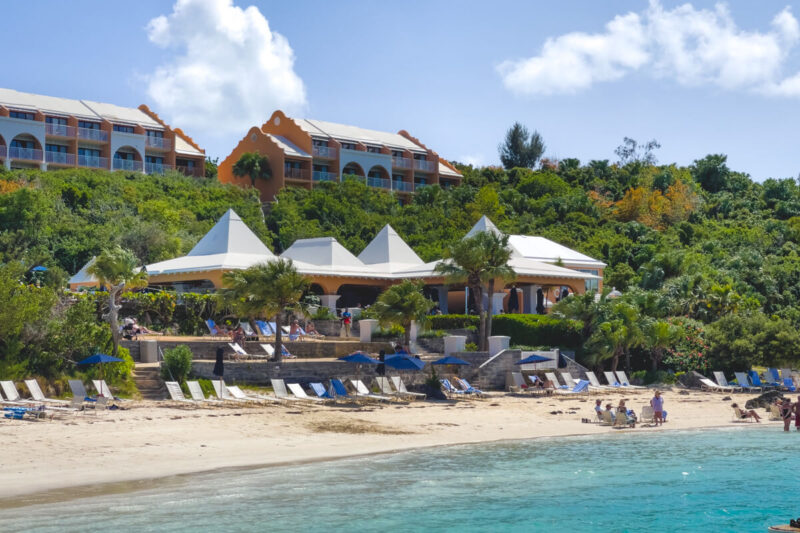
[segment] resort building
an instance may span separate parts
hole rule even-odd
[[[316,184],[328,181],[339,181],[346,176],[364,181],[369,186],[395,192],[405,198],[420,187],[429,185],[447,187],[461,184],[462,176],[453,166],[404,130],[394,133],[369,130],[353,126],[308,119],[292,119],[278,109],[261,127],[253,127],[225,160],[219,164],[218,177],[222,183],[233,183],[243,187],[252,186],[248,176],[234,176],[233,167],[243,154],[253,152],[266,156],[269,160],[270,179],[256,179],[255,186],[259,190],[262,201],[271,201],[282,188],[289,186],[312,188]]]
[[[189,176],[203,177],[205,153],[194,141],[179,129],[170,127],[145,105],[132,109],[111,104],[38,95],[0,88],[0,161],[7,169],[18,168],[60,169],[76,167],[134,171],[149,173],[162,173],[167,170],[175,169]]]
[[[467,291],[461,286],[446,284],[444,277],[434,270],[439,261],[425,263],[390,225],[386,225],[357,257],[331,237],[299,239],[279,256],[291,259],[299,272],[307,276],[312,283],[312,291],[319,296],[322,304],[332,309],[371,305],[383,290],[406,279],[423,281],[427,296],[437,302],[441,312],[463,313],[470,307]],[[186,256],[146,265],[150,286],[185,292],[212,291],[222,287],[224,272],[251,267],[256,264],[275,260],[277,256],[258,238],[233,210],[229,210]],[[544,245],[536,258],[526,257],[533,249],[523,245],[514,245],[509,263],[517,275],[514,282],[498,289],[492,296],[494,311],[533,313],[547,307],[566,293],[583,293],[587,290],[601,289],[604,264],[546,239],[535,237]],[[85,267],[68,282],[73,290],[91,283],[92,279],[87,277]],[[488,218],[483,217],[467,235],[482,231],[500,232]],[[528,236],[510,236],[510,242],[523,241]],[[597,273],[582,272],[591,269]]]

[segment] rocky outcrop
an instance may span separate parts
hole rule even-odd
[[[746,409],[764,408],[768,408],[770,404],[774,403],[776,399],[781,399],[784,397],[783,393],[779,391],[774,390],[765,392],[758,397],[747,401],[745,405]]]

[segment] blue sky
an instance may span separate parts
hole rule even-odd
[[[0,86],[31,92],[135,106],[143,102],[196,139],[209,155],[224,157],[252,125],[261,124],[276,107],[291,114],[390,131],[406,129],[447,159],[497,164],[497,144],[514,120],[542,133],[550,158],[614,159],[613,151],[625,135],[643,141],[655,138],[663,144],[657,154],[660,161],[686,164],[709,153],[727,153],[732,168],[750,173],[758,181],[771,177],[796,177],[800,171],[797,134],[800,104],[798,5],[768,2],[628,2],[502,2],[411,1],[398,4],[371,1],[305,2],[202,0],[115,2],[46,0],[5,4],[6,29],[0,36],[5,54]]]

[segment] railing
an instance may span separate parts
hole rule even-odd
[[[76,133],[76,129],[75,127],[59,124],[46,123],[46,135],[65,137],[75,137]]]
[[[404,168],[411,169],[411,160],[407,158],[403,157],[392,157],[392,166],[396,168]]]
[[[334,173],[323,171],[314,171],[312,174],[313,181],[338,181],[338,175]]]
[[[413,192],[415,186],[411,183],[400,181],[392,181],[392,190],[402,191]]]
[[[84,128],[79,127],[77,130],[78,137],[82,139],[101,142],[106,142],[108,139],[108,134],[106,131],[98,129]]]
[[[301,169],[289,167],[284,167],[284,177],[294,179],[308,179],[308,171],[304,169]]]
[[[173,166],[168,164],[158,163],[145,162],[145,166],[144,166],[146,174],[163,174],[165,171],[173,169]]]
[[[4,146],[0,146],[0,158],[5,158],[7,154],[6,147]]]
[[[373,187],[385,188],[389,188],[390,182],[388,179],[381,178],[375,177],[367,177],[367,185]]]
[[[13,147],[13,146],[9,148],[9,159],[15,159],[22,160],[41,161],[42,159],[42,150],[36,149]]]
[[[312,146],[312,153],[314,157],[319,157],[331,159],[336,159],[337,155],[337,149],[333,147],[325,146]]]
[[[430,186],[430,184],[426,183],[415,183],[414,186],[414,191],[416,191],[423,187]]]
[[[142,171],[143,167],[142,162],[140,161],[123,159],[119,158],[113,158],[113,169],[116,170],[139,171]]]
[[[203,168],[199,166],[193,167],[181,166],[177,166],[176,169],[183,174],[187,176],[199,177],[203,177]]]
[[[74,166],[75,164],[75,155],[63,152],[45,151],[45,160],[47,163]]]
[[[170,150],[172,145],[170,140],[164,138],[151,136],[147,135],[145,143],[146,147],[151,147],[163,150]]]
[[[78,154],[78,166],[84,167],[97,168],[101,168],[108,169],[108,159],[104,157],[82,155]]]
[[[414,162],[414,168],[418,170],[428,171],[429,172],[433,172],[435,167],[434,166],[434,162],[430,161],[423,160],[419,160],[415,159]]]

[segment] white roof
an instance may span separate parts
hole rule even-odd
[[[514,235],[509,235],[509,243],[516,256],[551,263],[560,261],[571,266],[579,267],[584,266],[588,268],[604,268],[606,264],[593,258],[580,253],[572,249],[540,236]]]
[[[375,145],[384,145],[391,148],[404,149],[420,153],[427,153],[426,149],[399,134],[366,129],[354,126],[309,119],[296,119],[295,122],[305,131],[314,136],[330,137],[340,140]]]
[[[205,154],[198,150],[184,140],[181,136],[176,134],[175,139],[175,145],[176,153],[192,155],[197,155],[202,156]]]
[[[413,266],[423,265],[424,263],[408,244],[398,234],[388,223],[365,248],[358,257],[361,262],[379,270],[390,272],[407,269]]]
[[[538,261],[517,257],[512,257],[508,264],[518,276],[526,276],[547,277],[563,279],[598,279],[598,277],[593,275],[562,267]],[[394,272],[395,276],[410,277],[428,277],[443,276],[435,271],[436,266],[444,260],[440,260],[403,270]]]
[[[493,233],[497,235],[504,235],[494,224],[488,217],[484,215],[479,220],[470,230],[464,237],[464,239],[471,237],[481,232],[489,232]]]
[[[438,172],[440,175],[458,177],[463,176],[459,173],[454,171],[440,161],[439,160],[438,167]]]
[[[301,149],[285,137],[272,134],[267,134],[282,150],[287,155],[295,157],[311,159],[311,155]]]
[[[307,266],[317,268],[321,272],[330,273],[334,272],[343,273],[354,273],[358,272],[373,273],[375,272],[345,248],[333,237],[319,237],[321,238],[300,239],[294,242],[286,251],[281,254],[281,258],[288,258],[298,262],[298,270],[302,271],[301,266]]]
[[[78,285],[96,285],[99,283],[97,279],[94,275],[88,273],[88,269],[95,261],[96,257],[94,255],[78,272],[69,279],[68,284],[69,286]]]
[[[136,108],[122,107],[114,104],[95,102],[83,100],[82,102],[95,112],[99,116],[113,122],[122,122],[138,124],[148,128],[163,129],[162,125],[160,124],[147,114]]]

